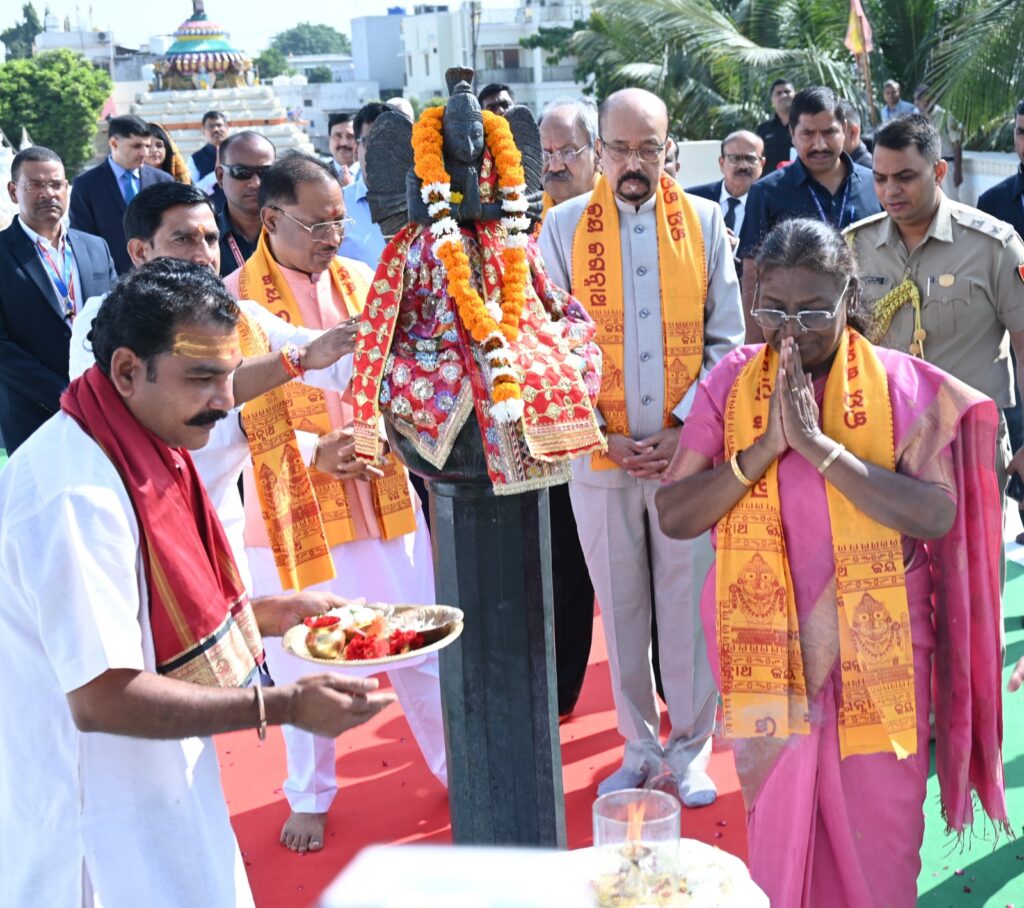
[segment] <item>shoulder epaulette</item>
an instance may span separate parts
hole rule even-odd
[[[889,216],[888,215],[884,210],[875,214],[871,215],[851,224],[843,230],[843,235],[848,237],[853,233],[861,229],[866,226],[877,223]]]
[[[1005,247],[1016,233],[1013,226],[978,209],[952,202],[952,216],[961,226],[987,235],[997,240]]]

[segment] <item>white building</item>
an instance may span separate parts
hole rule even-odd
[[[564,60],[557,66],[548,65],[543,50],[522,48],[520,39],[537,33],[540,27],[571,27],[574,21],[589,17],[589,2],[570,3],[559,0],[520,0],[517,7],[482,10],[478,2],[467,2],[454,11],[445,6],[416,6],[413,15],[402,19],[402,34],[406,71],[406,95],[425,101],[434,96],[447,96],[443,73],[451,66],[468,66],[476,71],[476,89],[492,82],[508,84],[519,103],[528,105],[537,113],[550,101],[562,96],[579,94],[581,88],[574,82],[572,60]]]
[[[312,71],[324,66],[332,72],[332,82],[350,82],[355,80],[353,57],[348,54],[309,54],[307,55],[288,55],[286,59],[289,67],[298,73],[308,78]]]
[[[368,16],[351,19],[352,55],[355,69],[354,78],[360,81],[374,81],[380,85],[382,99],[402,94],[405,86],[405,62],[402,38],[403,11],[399,8],[384,16]]]

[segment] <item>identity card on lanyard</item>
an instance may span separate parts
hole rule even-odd
[[[810,185],[807,186],[809,192],[816,207],[820,219],[827,224],[834,225],[840,232],[843,228],[843,220],[846,213],[846,208],[849,195],[851,181],[848,177],[844,190],[838,219],[838,223],[833,223],[832,219],[827,215],[818,196]]]
[[[62,267],[60,272],[46,247],[41,240],[37,240],[36,245],[37,251],[60,298],[64,313],[65,320],[72,321],[76,312],[74,303],[75,295],[73,265],[73,260],[69,242],[66,238],[63,244]]]

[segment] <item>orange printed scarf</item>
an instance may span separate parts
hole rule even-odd
[[[734,738],[775,737],[809,733],[808,705],[797,610],[784,541],[777,462],[717,524],[717,624],[726,733]],[[901,535],[864,514],[825,480],[835,562],[839,647],[843,692],[839,721],[841,756],[891,751],[900,759],[915,753],[917,741],[913,661]],[[893,471],[896,467],[892,410],[885,368],[864,337],[847,329],[826,382],[822,410],[822,431],[859,457]],[[725,457],[748,447],[763,433],[778,369],[778,356],[767,344],[739,375],[728,399],[725,416]],[[881,619],[889,621],[890,632],[881,640],[869,632]]]
[[[222,526],[187,451],[172,449],[133,418],[108,377],[95,365],[70,384],[61,397],[61,407],[97,442],[119,473],[134,508],[139,527],[140,550],[149,596],[149,612],[157,672],[180,680],[213,687],[241,687],[253,680],[264,660],[261,635]]]
[[[663,175],[658,186],[655,211],[662,310],[665,401],[664,426],[671,425],[671,411],[698,377],[703,361],[704,310],[707,291],[707,273],[702,231],[698,215],[676,182]],[[597,324],[596,340],[604,355],[602,381],[598,404],[611,434],[629,434],[625,394],[623,329],[625,320],[618,211],[610,182],[601,176],[575,231],[572,256],[572,292]],[[614,464],[605,454],[592,454],[593,469],[614,469]]]
[[[295,435],[296,429],[323,436],[332,430],[323,390],[291,381],[247,403],[241,413],[253,460],[254,478],[267,531],[283,588],[299,589],[334,578],[335,570],[329,549],[356,539],[356,529],[342,480],[304,465]],[[252,299],[290,324],[303,324],[300,311],[285,278],[270,253],[264,231],[260,236],[256,250],[240,271],[240,298]],[[386,476],[372,482],[375,511],[383,539],[392,539],[415,530],[416,524],[405,471],[390,454],[383,468]],[[361,312],[368,288],[335,258],[330,267],[332,280],[351,316]],[[239,325],[243,356],[253,356],[270,351],[268,341],[257,325]]]

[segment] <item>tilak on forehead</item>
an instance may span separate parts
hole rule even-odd
[[[176,333],[174,342],[171,350],[171,354],[198,359],[215,359],[234,362],[240,357],[240,347],[237,332],[232,331],[230,335],[212,336],[185,330]]]

